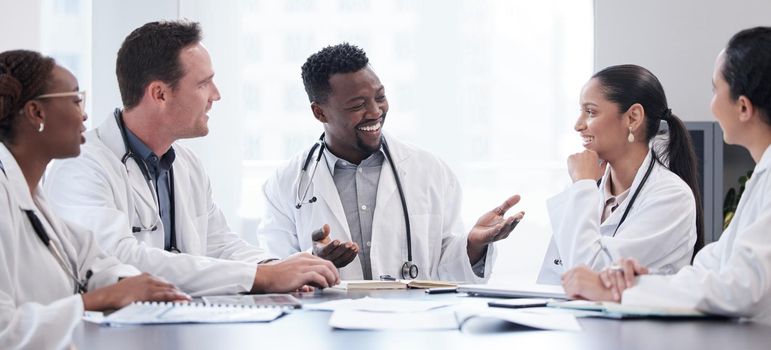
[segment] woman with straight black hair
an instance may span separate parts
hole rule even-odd
[[[574,127],[582,138],[585,151],[569,156],[568,168],[573,184],[566,190],[548,201],[553,237],[539,276],[539,283],[559,284],[562,273],[575,266],[586,265],[597,272],[622,257],[635,257],[663,273],[673,273],[690,263],[695,247],[700,246],[703,234],[695,155],[689,134],[681,120],[672,113],[659,80],[648,69],[635,65],[620,65],[606,68],[595,74],[584,86],[580,97],[581,113]],[[658,135],[662,124],[668,132]]]
[[[671,276],[648,275],[648,268],[633,259],[623,259],[618,263],[623,268],[626,285],[638,284],[622,292],[622,304],[668,307],[693,308],[706,313],[748,318],[765,323],[771,323],[771,195],[771,100],[771,27],[758,27],[739,32],[731,38],[726,48],[718,55],[713,75],[713,94],[711,109],[722,129],[726,143],[740,145],[749,151],[756,165],[733,219],[718,241],[705,246],[694,258],[693,266],[688,266]],[[563,284],[568,295],[574,298],[597,300],[616,300],[610,287],[604,283],[599,274],[584,267],[579,267],[565,274]]]

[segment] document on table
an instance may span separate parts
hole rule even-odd
[[[625,305],[613,302],[599,302],[580,300],[574,300],[570,301],[554,302],[548,304],[549,307],[573,310],[579,310],[581,316],[611,318],[617,319],[626,318],[702,318],[711,316],[693,309],[687,308],[653,307],[629,305]]]
[[[213,306],[196,303],[146,302],[135,302],[107,316],[100,313],[87,313],[83,318],[90,322],[109,325],[173,324],[178,323],[232,323],[269,322],[275,320],[285,312],[279,308],[272,308],[224,305]]]
[[[459,326],[453,310],[434,310],[430,312],[402,313],[388,313],[353,310],[347,310],[338,310],[333,313],[329,320],[329,324],[332,328],[355,330],[454,330],[459,328]]]
[[[357,330],[448,330],[461,329],[466,322],[474,318],[492,318],[532,328],[548,330],[577,331],[581,329],[574,315],[565,313],[535,313],[524,310],[500,309],[484,307],[472,307],[464,306],[437,309],[420,312],[375,312],[350,309],[337,309],[330,318],[329,325],[334,328]]]
[[[314,304],[305,304],[304,307],[307,310],[330,311],[353,310],[373,312],[390,313],[419,312],[440,308],[459,303],[459,300],[420,300],[398,299],[388,299],[364,297],[359,299],[348,299],[336,300]]]
[[[467,321],[475,317],[486,318],[492,318],[536,329],[570,331],[580,331],[581,327],[574,316],[570,314],[544,313],[531,312],[525,309],[516,310],[497,308],[485,308],[487,309],[470,312],[457,311],[458,320],[461,325]]]

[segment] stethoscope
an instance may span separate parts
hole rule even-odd
[[[88,281],[92,275],[92,271],[88,270],[84,279],[79,278],[77,268],[71,260],[69,266],[65,261],[64,256],[50,238],[43,227],[42,223],[33,210],[23,210],[28,218],[33,229],[38,237],[49,250],[59,265],[73,281],[75,285],[74,290],[74,294],[82,294],[86,292]]]
[[[92,271],[88,270],[84,279],[79,278],[76,263],[71,260],[65,258],[64,254],[62,254],[46,232],[42,223],[33,210],[29,210],[21,209],[26,215],[36,235],[51,253],[59,265],[68,276],[74,283],[74,294],[82,294],[87,292],[87,288],[88,282],[92,275]],[[7,176],[4,168],[0,162],[0,170]],[[69,260],[69,265],[65,262]]]
[[[297,201],[295,208],[299,210],[305,204],[311,204],[317,202],[317,197],[313,196],[306,201],[309,189],[312,183],[320,161],[326,148],[324,139],[325,135],[323,132],[317,142],[313,145],[304,162],[299,176],[297,193],[296,197]],[[382,146],[387,160],[391,165],[391,169],[393,173],[400,198],[402,207],[405,224],[407,241],[407,261],[404,262],[401,269],[401,277],[404,279],[414,279],[418,277],[419,270],[417,265],[413,262],[412,255],[411,231],[407,206],[399,175],[395,165],[392,159],[388,145],[384,137],[382,139]],[[318,153],[315,158],[315,165],[303,190],[302,179],[306,175],[309,166],[314,157],[314,153],[318,148]]]
[[[121,158],[122,163],[126,169],[126,171],[130,178],[129,168],[127,163],[130,158],[138,167],[144,178],[156,208],[160,211],[160,206],[156,191],[146,163],[135,154],[129,145],[125,124],[122,117],[122,111],[116,108],[114,115],[121,134],[126,151]],[[171,228],[170,241],[164,244],[164,249],[170,252],[176,253],[180,253],[176,243],[176,236],[174,227],[175,223],[174,205],[174,176],[173,167],[169,170],[169,187],[170,191],[169,195],[170,203]],[[134,204],[135,214],[139,221],[139,226],[132,226],[132,233],[147,232],[152,232],[158,229],[160,222],[159,216],[155,214],[153,223],[146,224],[143,219],[135,199]]]
[[[626,219],[632,207],[635,202],[637,197],[651,174],[654,166],[656,162],[660,162],[654,150],[651,148],[651,160],[641,181],[639,185],[635,190],[632,195],[627,206],[624,211],[621,218],[614,231],[611,237],[615,237],[615,236],[619,229]],[[606,247],[602,246],[601,247],[600,251],[597,252],[595,256],[600,253],[605,253],[612,261],[612,257]],[[556,265],[562,265],[562,260],[558,258],[552,262]],[[598,188],[601,184],[601,180],[597,182]]]

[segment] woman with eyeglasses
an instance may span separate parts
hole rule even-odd
[[[733,219],[718,241],[705,246],[696,256],[692,266],[687,266],[670,276],[651,275],[646,267],[631,258],[619,261],[626,282],[618,283],[608,276],[609,271],[593,272],[584,267],[575,268],[563,275],[563,285],[567,294],[574,298],[596,300],[619,301],[623,304],[651,306],[694,308],[707,313],[746,318],[771,324],[771,159],[771,27],[758,27],[739,32],[731,38],[727,46],[717,57],[713,74],[713,94],[711,109],[723,132],[726,143],[739,145],[748,150],[756,164]],[[622,289],[631,284],[637,284],[623,292],[619,298],[614,297],[613,289]]]
[[[0,332],[0,349],[27,348],[62,348],[68,343],[73,330],[80,321],[84,310],[101,310],[116,309],[135,301],[186,301],[190,298],[171,284],[147,274],[140,274],[133,266],[125,265],[101,252],[91,233],[59,220],[48,208],[38,185],[49,162],[54,159],[78,156],[83,141],[85,93],[79,91],[76,78],[52,59],[32,51],[17,50],[0,53],[0,215]]]

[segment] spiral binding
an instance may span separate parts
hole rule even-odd
[[[235,309],[272,309],[276,308],[288,311],[300,307],[296,307],[289,305],[254,304],[226,304],[224,303],[208,304],[201,302],[175,302],[153,301],[136,301],[131,303],[131,305],[135,304],[139,305],[150,306],[179,307],[207,308],[214,309],[230,308]]]

